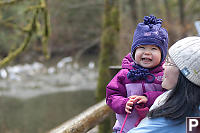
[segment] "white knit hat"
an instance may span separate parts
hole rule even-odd
[[[169,55],[170,57],[174,62],[186,78],[196,85],[200,86],[200,37],[192,36],[194,37],[187,37],[183,39],[180,40],[170,47],[169,51]]]

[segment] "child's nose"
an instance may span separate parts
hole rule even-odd
[[[151,51],[147,49],[148,50],[145,50],[144,54],[151,54]]]

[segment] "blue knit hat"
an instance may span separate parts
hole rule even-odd
[[[162,28],[162,21],[161,19],[157,19],[155,16],[151,15],[152,16],[145,16],[144,18],[144,22],[138,24],[134,33],[132,46],[131,49],[131,54],[133,57],[134,59],[134,55],[136,48],[140,45],[155,45],[160,48],[161,52],[161,61],[162,63],[165,59],[167,53],[168,47],[168,33],[166,29]]]

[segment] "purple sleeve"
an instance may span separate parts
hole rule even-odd
[[[127,113],[125,111],[125,106],[128,100],[125,85],[123,83],[125,77],[124,77],[123,73],[123,69],[121,70],[120,70],[110,82],[107,86],[106,89],[106,102],[109,107],[115,112],[119,114],[123,114]]]
[[[156,98],[163,93],[165,92],[163,91],[150,91],[143,94],[147,97],[148,100],[146,104],[146,106],[150,108],[153,104]]]

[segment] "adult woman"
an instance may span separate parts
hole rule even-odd
[[[169,56],[164,66],[164,76],[163,80],[162,87],[169,90],[158,97],[152,106],[148,115],[149,116],[142,120],[138,127],[132,129],[127,133],[156,133],[154,132],[161,133],[182,133],[186,132],[186,125],[185,123],[186,117],[200,116],[200,109],[199,111],[200,103],[200,37],[186,37],[176,43],[170,47],[169,52]]]

